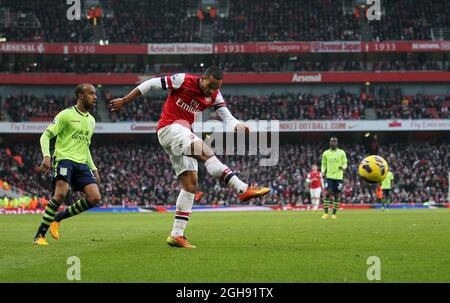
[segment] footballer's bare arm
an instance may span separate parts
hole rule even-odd
[[[122,107],[127,104],[131,102],[137,97],[145,94],[151,90],[160,90],[167,89],[165,82],[165,77],[156,77],[143,82],[131,91],[130,93],[123,97],[112,100],[110,102],[111,111],[118,111]]]
[[[136,88],[132,90],[129,94],[121,98],[117,98],[110,101],[110,105],[111,111],[117,111],[125,105],[131,102],[137,97],[141,95],[142,95],[140,90],[136,87]]]

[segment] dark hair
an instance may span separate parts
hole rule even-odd
[[[77,85],[75,89],[75,96],[78,100],[80,94],[83,92],[85,85],[84,83]]]
[[[86,83],[82,83],[78,85],[77,85],[75,89],[75,97],[78,99],[81,93],[82,95],[83,91],[87,86],[92,85],[93,84]]]
[[[331,136],[330,141],[334,139],[337,140],[339,139],[335,136]]]
[[[223,80],[224,76],[222,69],[220,67],[213,65],[214,66],[210,66],[205,72],[205,75],[208,76],[212,76],[214,79],[219,80]]]

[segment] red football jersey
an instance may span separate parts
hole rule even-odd
[[[310,188],[313,189],[317,188],[321,188],[321,181],[322,175],[320,171],[316,171],[316,172],[311,171],[308,175],[308,177],[310,180]]]
[[[206,97],[201,90],[199,86],[200,77],[195,75],[182,73],[169,76],[161,77],[161,85],[163,89],[169,89],[169,93],[163,107],[162,112],[157,129],[161,128],[174,123],[178,123],[190,128],[195,119],[196,114],[203,111],[207,108],[212,106],[216,109],[222,106],[226,106],[226,104],[220,90],[218,90],[210,97]]]

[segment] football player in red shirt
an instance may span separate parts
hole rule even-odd
[[[211,148],[204,143],[202,139],[195,135],[191,129],[196,114],[203,111],[207,108],[213,107],[217,114],[224,122],[227,128],[242,131],[249,132],[249,128],[234,117],[230,112],[220,91],[224,76],[222,70],[216,66],[210,66],[202,76],[182,73],[170,76],[156,77],[142,83],[124,97],[110,101],[111,110],[116,111],[136,98],[151,91],[168,90],[168,96],[164,105],[157,129],[157,135],[160,143],[169,156],[174,169],[182,188],[176,203],[176,215],[172,231],[167,240],[168,244],[175,247],[194,248],[183,235],[190,216],[198,183],[197,178],[198,165],[197,160],[203,161],[207,171],[211,176],[218,178],[226,184],[235,189],[241,201],[246,201],[250,199],[263,196],[270,192],[270,188],[250,186],[239,179],[234,172],[220,161],[214,154]]]
[[[322,175],[320,171],[318,171],[318,167],[317,165],[313,165],[312,167],[312,171],[308,174],[306,181],[309,185],[310,189],[311,202],[313,206],[313,210],[316,212],[318,209],[320,201],[321,191],[322,188],[324,183]]]

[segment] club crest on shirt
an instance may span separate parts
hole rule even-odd
[[[211,103],[212,102],[212,98],[210,97],[206,97],[205,99],[206,103]]]

